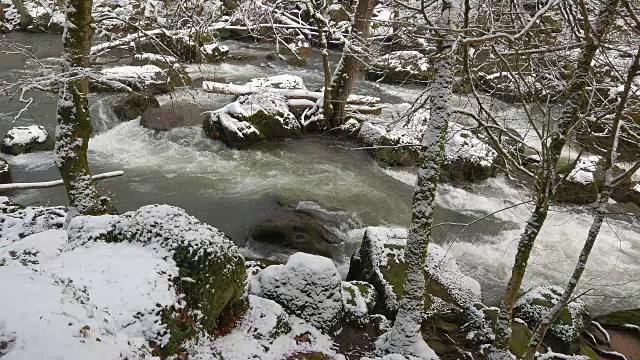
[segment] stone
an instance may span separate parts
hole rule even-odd
[[[561,310],[558,320],[549,328],[545,337],[544,342],[553,349],[560,352],[570,354],[579,352],[580,334],[587,329],[590,323],[590,318],[588,310],[585,304],[580,299],[576,299]],[[525,322],[530,329],[535,329],[539,320],[545,314],[558,302],[564,290],[557,286],[536,286],[521,295],[516,302],[514,309],[514,317],[521,319]]]
[[[342,246],[349,230],[358,227],[360,223],[354,214],[350,214],[342,211],[324,209],[314,202],[307,201],[298,203],[295,207],[285,207],[266,220],[250,228],[249,241],[264,243],[304,252],[332,258],[337,261],[341,260],[343,256]]]
[[[90,83],[90,91],[101,92],[114,92],[125,90],[127,86],[131,91],[148,93],[153,94],[162,94],[167,93],[174,89],[176,85],[171,80],[167,73],[159,67],[154,65],[144,65],[142,66],[122,66],[104,69],[100,71],[101,82],[94,81]]]
[[[370,321],[370,314],[375,308],[377,296],[375,288],[370,283],[359,281],[343,282],[342,283],[342,298],[343,320],[349,322],[356,324],[358,326],[366,326]]]
[[[153,107],[146,110],[142,115],[140,122],[140,126],[157,131],[167,131],[177,127],[185,126],[186,125],[184,117],[181,113],[173,111],[172,109],[166,109]]]
[[[404,280],[407,266],[404,259],[404,249],[407,238],[407,230],[402,228],[368,227],[365,232],[361,246],[351,258],[347,281],[355,280],[368,282],[373,285],[378,295],[376,313],[380,313],[389,319],[394,319],[399,305],[399,300],[404,294]],[[463,274],[454,258],[447,254],[446,250],[435,244],[429,244],[425,273],[426,287],[425,306],[428,310],[425,316],[429,318],[435,318],[441,315],[449,315],[451,311],[455,311],[455,316],[460,316],[464,309],[482,300],[480,284],[475,280]]]
[[[496,151],[476,135],[459,124],[451,124],[448,130],[447,141],[445,145],[445,150],[443,163],[440,172],[440,180],[444,182],[477,182],[485,180],[493,175],[495,170],[494,162],[497,157]]]
[[[9,163],[3,158],[0,158],[0,184],[3,184],[12,183],[13,181],[12,175]]]
[[[324,257],[302,253],[295,253],[290,257],[285,265],[276,265],[268,266],[257,275],[251,290],[255,295],[273,300],[284,307],[287,311],[305,320],[320,330],[326,333],[333,333],[336,329],[341,318],[342,310],[341,277],[332,261]]]
[[[54,149],[55,143],[54,139],[49,135],[47,131],[43,126],[35,125],[29,126],[21,126],[10,129],[5,136],[0,147],[1,152],[6,154],[17,155],[24,153],[28,153],[36,151],[49,151]]]
[[[221,141],[231,147],[242,148],[263,140],[283,140],[288,138],[299,137],[302,133],[300,124],[289,109],[286,97],[276,93],[266,91],[241,97],[236,101],[220,109],[210,112],[203,124],[203,130],[208,137]]]
[[[367,80],[388,83],[426,82],[433,79],[434,69],[429,63],[428,57],[416,51],[410,51],[404,50],[390,53],[379,58],[367,67],[365,75]]]
[[[132,120],[140,116],[150,108],[158,108],[160,105],[158,101],[154,95],[146,93],[130,93],[115,102],[113,110],[118,119],[122,121],[127,121]]]

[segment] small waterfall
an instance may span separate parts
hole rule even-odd
[[[120,120],[114,113],[113,108],[117,101],[123,98],[127,94],[96,94],[90,98],[90,112],[95,133],[103,133],[113,128],[122,122]]]

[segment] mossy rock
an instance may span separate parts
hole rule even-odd
[[[342,283],[342,306],[343,312],[342,317],[344,321],[349,322],[357,326],[366,326],[369,322],[369,314],[375,307],[377,296],[375,288],[369,283],[359,281],[343,282]]]
[[[398,165],[417,165],[419,162],[419,146],[413,147],[380,148],[376,148],[374,152],[376,160],[381,163],[391,166]],[[387,133],[381,137],[378,146],[396,146],[401,145],[401,139],[392,137]]]
[[[178,308],[162,309],[163,320],[172,336],[169,344],[162,348],[162,355],[167,356],[177,354],[184,341],[191,339],[199,331],[211,332],[216,328],[218,319],[224,311],[233,311],[244,292],[246,276],[244,259],[235,245],[216,229],[190,216],[182,209],[166,205],[150,205],[119,216],[107,215],[99,217],[88,217],[82,216],[74,218],[68,228],[70,246],[78,246],[94,241],[121,242],[125,241],[141,243],[147,246],[158,246],[171,251],[179,271],[178,276],[174,280],[175,285],[183,295],[184,307]],[[195,319],[194,313],[199,314]]]
[[[562,203],[581,204],[589,204],[597,201],[599,192],[597,183],[595,181],[588,183],[581,183],[567,179],[559,185],[553,197],[554,200]]]
[[[579,300],[575,300],[562,309],[558,318],[548,330],[544,340],[545,344],[562,353],[575,353],[579,351],[580,336],[582,332],[586,330],[590,323],[590,318],[588,310],[585,304]],[[517,301],[514,310],[514,316],[523,320],[529,328],[535,328],[538,322],[559,300],[563,292],[562,288],[555,286],[537,286],[524,293]]]
[[[509,342],[509,347],[512,353],[522,356],[527,351],[532,333],[528,326],[524,323],[516,319],[512,324],[511,328],[512,332]],[[497,308],[491,308],[484,307],[481,310],[487,320],[489,321],[491,329],[495,332],[499,309]]]
[[[132,120],[142,115],[148,108],[157,108],[161,105],[153,94],[143,93],[131,93],[126,95],[122,98],[116,101],[113,107],[113,111],[120,121],[127,121]]]
[[[640,327],[640,308],[637,309],[623,310],[601,315],[595,317],[594,320],[604,326],[611,327],[622,328],[626,325],[632,325]]]

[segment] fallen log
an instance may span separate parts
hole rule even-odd
[[[378,104],[370,104],[362,105],[352,104],[347,104],[345,111],[350,112],[361,114],[380,115],[383,109],[387,107],[386,105]],[[295,114],[299,114],[305,111],[305,110],[313,108],[317,103],[313,101],[306,99],[294,99],[290,98],[288,101],[289,110]]]
[[[37,189],[42,189],[63,186],[64,184],[63,180],[56,180],[52,181],[45,182],[23,183],[18,183],[0,184],[0,193],[4,193],[12,191],[20,190]],[[124,175],[124,171],[114,171],[91,176],[94,181],[121,176]]]
[[[282,89],[261,87],[252,85],[246,85],[228,84],[210,81],[204,81],[202,85],[202,89],[207,92],[214,93],[240,96],[253,94],[258,92],[269,91],[282,94],[289,99],[301,99],[316,102],[324,97],[323,92],[316,92],[300,89]],[[350,95],[347,101],[347,105],[371,105],[380,104],[381,102],[380,98],[370,96],[356,95]]]

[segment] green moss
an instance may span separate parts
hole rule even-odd
[[[621,326],[629,324],[632,325],[640,326],[640,308],[637,309],[625,310],[613,312],[608,314],[596,316],[594,320],[605,326]]]
[[[580,354],[589,357],[589,359],[594,360],[599,360],[600,358],[598,355],[589,345],[585,344],[580,344]]]
[[[522,356],[527,350],[531,336],[531,332],[527,326],[528,325],[518,322],[512,322],[512,332],[511,337],[509,341],[509,347],[512,352],[518,355]]]
[[[162,310],[161,315],[162,323],[166,325],[168,330],[171,335],[168,342],[161,350],[163,356],[167,357],[168,356],[180,354],[182,345],[189,340],[194,339],[197,335],[197,327],[194,321],[184,314],[188,311],[184,310],[177,312],[173,306]]]

